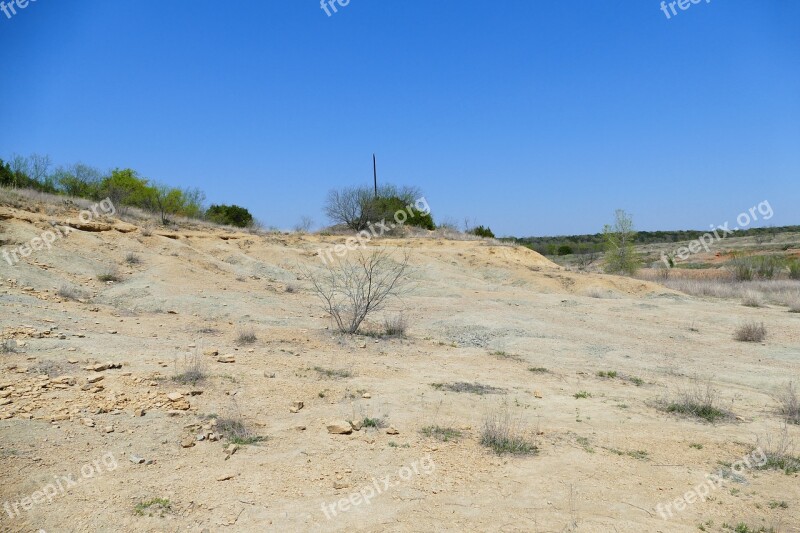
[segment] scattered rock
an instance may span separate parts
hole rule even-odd
[[[327,429],[328,433],[333,434],[349,434],[353,432],[353,428],[349,422],[343,421],[335,421],[327,424]]]
[[[93,384],[98,382],[104,379],[104,375],[95,375],[97,376],[92,376],[87,378],[87,383],[89,384]]]
[[[88,427],[93,427],[95,426],[95,422],[92,419],[88,418],[84,418],[80,420],[82,424]]]
[[[364,393],[362,396],[363,399],[369,399],[371,398],[371,394],[369,393]]]
[[[362,429],[363,421],[359,420],[357,421],[350,421],[350,424],[355,431],[359,431]]]
[[[392,426],[391,426],[386,430],[386,434],[391,435],[395,435],[399,434],[399,431],[397,429]]]
[[[290,412],[293,413],[298,413],[304,406],[304,402],[300,401],[295,401],[290,408]]]
[[[237,475],[233,474],[225,474],[218,477],[217,476],[217,481],[222,482],[222,481],[226,481],[232,479]]]
[[[542,399],[540,398],[544,398],[543,397],[541,392],[537,390],[536,389],[533,393],[535,398]]]
[[[183,398],[183,394],[177,392],[173,392],[166,395],[169,400],[173,402],[175,402]]]
[[[349,483],[341,481],[335,481],[333,485],[335,489],[344,489],[349,487],[350,485]]]
[[[192,436],[187,436],[182,439],[181,443],[181,447],[184,448],[189,448],[195,446],[195,440]]]
[[[145,463],[145,459],[135,455],[131,455],[129,458],[130,461],[135,464],[143,464]]]
[[[108,434],[109,433],[113,433],[114,431],[114,427],[112,426],[107,426],[104,428],[104,432]]]
[[[225,356],[220,356],[217,360],[217,362],[222,363],[235,363],[235,356],[233,355],[223,355]]]

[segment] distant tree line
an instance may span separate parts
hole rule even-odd
[[[537,237],[509,237],[504,239],[530,248],[544,255],[557,256],[603,252],[606,242],[606,238],[603,233],[592,234],[567,236]],[[697,239],[708,232],[701,230],[675,230],[673,231],[637,231],[634,240],[636,245],[664,243],[677,243]],[[800,231],[800,226],[785,226],[783,227],[762,227],[736,231],[734,235],[738,237],[754,236],[759,242],[767,242],[780,233]]]
[[[176,188],[144,178],[134,170],[117,168],[106,172],[82,163],[54,168],[49,156],[34,154],[28,157],[15,155],[8,161],[0,160],[0,186],[32,189],[42,192],[89,199],[98,201],[108,197],[118,207],[129,206],[141,208],[157,214],[163,224],[168,224],[172,215],[208,220],[216,223],[244,227],[253,224],[253,216],[244,208],[233,205],[212,205],[207,211],[204,206],[205,194],[197,188]]]

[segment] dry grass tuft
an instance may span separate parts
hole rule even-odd
[[[738,327],[735,333],[734,337],[737,341],[746,342],[761,342],[767,337],[767,331],[763,323],[749,322]]]
[[[526,431],[520,421],[513,418],[506,407],[498,411],[491,413],[485,418],[481,431],[480,443],[500,455],[510,454],[515,455],[532,455],[538,452],[538,447],[536,441],[528,437]]]

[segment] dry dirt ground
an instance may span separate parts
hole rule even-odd
[[[278,234],[257,235],[203,227],[147,230],[140,225],[108,220],[86,225],[13,266],[0,259],[0,339],[14,339],[10,353],[0,354],[0,531],[503,531],[658,532],[732,531],[739,522],[784,532],[800,531],[800,477],[773,470],[747,469],[666,520],[657,511],[755,449],[756,438],[780,433],[782,422],[773,393],[800,373],[800,316],[779,307],[749,308],[736,303],[685,296],[650,283],[625,278],[568,272],[529,250],[489,242],[425,238],[380,240],[370,245],[409,250],[417,287],[386,312],[403,310],[411,325],[406,339],[336,335],[300,270],[319,266],[317,251],[344,238]],[[0,206],[0,238],[6,251],[27,242],[78,211],[32,203]],[[712,380],[732,418],[713,424],[660,411],[659,400],[689,385],[693,377]],[[481,427],[488,414],[506,412],[539,447],[534,456],[498,456],[480,444]],[[231,449],[217,434],[213,420],[238,414],[262,441]],[[745,320],[763,321],[770,333],[764,343],[735,342],[732,332]],[[192,356],[201,359],[209,378],[195,385],[176,383],[172,378]],[[382,418],[393,428],[364,428],[346,435],[328,433],[330,422]],[[431,384],[474,382],[498,388],[489,394],[454,392]],[[461,436],[443,442],[420,433],[430,425],[454,428]],[[251,327],[258,339],[251,345],[237,345],[237,334]],[[118,269],[120,281],[102,282],[96,276],[110,267]],[[83,290],[77,301],[57,295],[63,285]],[[133,251],[141,262],[129,265],[124,258]],[[789,432],[800,442],[800,426],[789,426]],[[616,378],[598,377],[599,371],[617,371]]]

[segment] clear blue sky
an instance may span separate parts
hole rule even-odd
[[[0,103],[0,155],[45,153],[61,164],[81,161],[103,168],[132,167],[145,176],[177,186],[199,186],[211,201],[245,205],[265,224],[289,229],[305,214],[321,224],[323,199],[330,188],[372,182],[371,153],[377,152],[381,181],[422,186],[436,219],[469,217],[503,235],[545,235],[598,232],[618,207],[632,212],[638,229],[701,229],[730,220],[764,199],[772,204],[774,226],[800,223],[800,2],[792,0],[704,0],[668,20],[656,0],[352,1],[329,18],[316,0],[248,1],[38,0],[8,19],[0,12],[0,47],[3,87]]]

